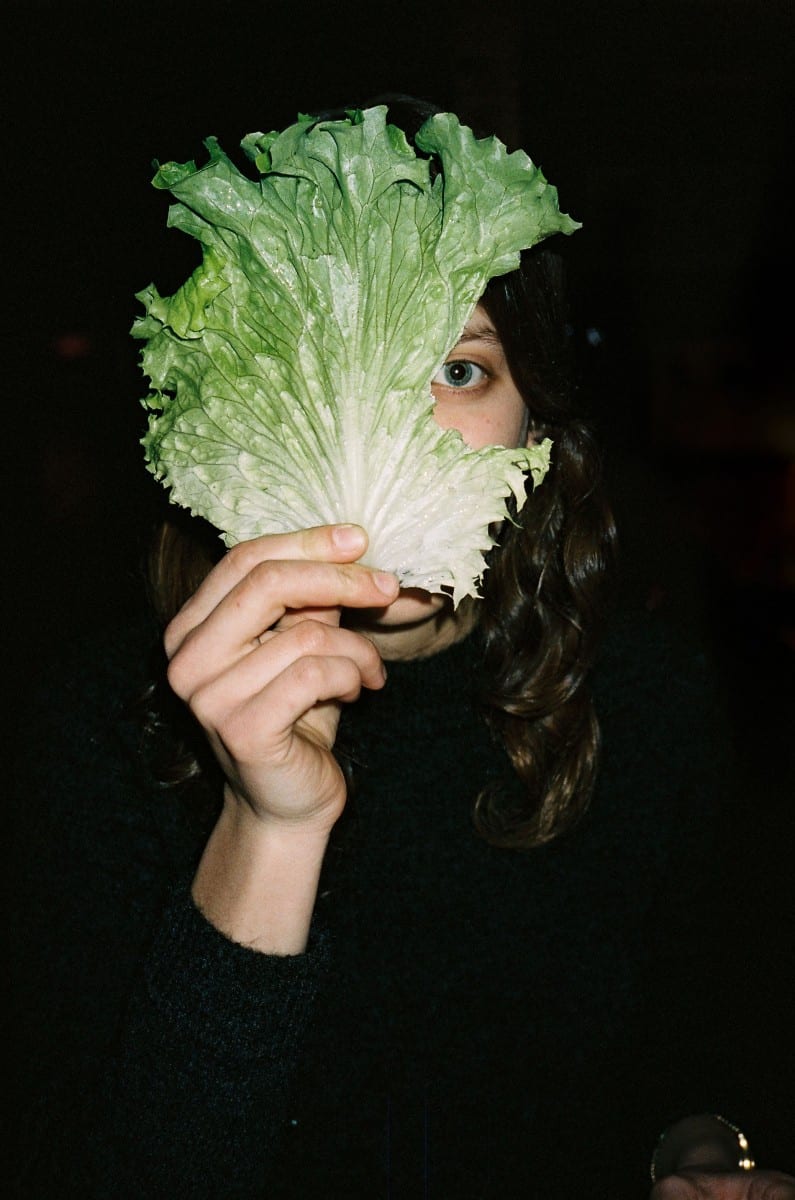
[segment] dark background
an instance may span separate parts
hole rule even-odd
[[[795,522],[792,169],[794,8],[790,0],[695,0],[528,3],[370,5],[234,3],[45,4],[32,1],[6,15],[3,151],[7,208],[3,257],[8,300],[5,426],[10,599],[16,614],[5,660],[13,698],[32,661],[41,664],[59,641],[98,623],[126,619],[141,605],[140,562],[148,531],[163,498],[142,465],[143,383],[128,330],[138,310],[133,294],[154,279],[163,294],[177,288],[197,259],[189,238],[165,228],[167,199],[150,188],[151,160],[202,158],[202,138],[214,133],[230,153],[247,131],[284,126],[298,113],[396,90],[430,98],[528,151],[559,190],[562,206],[584,224],[564,248],[572,289],[572,334],[607,447],[607,466],[623,531],[626,589],[696,629],[709,649],[730,711],[741,786],[726,823],[726,906],[715,966],[738,1014],[725,1053],[735,1056],[758,1147],[792,1170],[795,1151],[779,1116],[783,1105],[793,1111],[791,1025],[793,806]]]

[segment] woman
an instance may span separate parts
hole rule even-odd
[[[20,1195],[292,1197],[638,1195],[655,1135],[669,1119],[708,1105],[712,1097],[685,1094],[666,1039],[647,1036],[656,1021],[677,1022],[676,1004],[655,1005],[650,980],[661,969],[696,983],[698,886],[719,787],[709,767],[719,740],[701,664],[645,615],[617,618],[601,650],[597,649],[615,537],[592,438],[566,382],[564,318],[557,260],[536,249],[513,275],[493,281],[433,386],[436,419],[475,446],[553,437],[556,465],[492,554],[481,601],[453,612],[445,597],[400,590],[396,578],[362,566],[367,531],[345,525],[257,539],[218,557],[202,529],[178,518],[165,523],[152,555],[152,586],[172,694],[149,688],[145,728],[127,709],[151,629],[128,631],[75,656],[62,691],[33,712],[38,750],[25,759],[26,808],[16,857],[32,865],[20,884],[24,1105]]]

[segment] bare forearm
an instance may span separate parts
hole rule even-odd
[[[232,940],[264,953],[295,956],[305,950],[316,897],[319,877],[328,839],[327,833],[265,823],[227,799],[219,820],[208,841],[193,883],[193,899],[208,920]]]

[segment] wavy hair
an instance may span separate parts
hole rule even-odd
[[[476,828],[487,841],[498,846],[529,848],[549,841],[574,823],[588,805],[596,775],[601,738],[588,683],[606,613],[616,549],[615,523],[602,486],[601,458],[592,428],[581,408],[578,389],[573,384],[572,358],[567,330],[562,259],[542,245],[524,254],[519,270],[491,281],[482,301],[502,341],[513,380],[526,402],[532,436],[553,440],[552,464],[547,477],[518,515],[505,524],[499,544],[491,553],[484,581],[479,623],[485,650],[482,702],[487,722],[502,741],[524,793],[519,804],[496,786],[479,794],[473,811]]]

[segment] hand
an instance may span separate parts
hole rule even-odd
[[[678,1121],[666,1131],[655,1149],[653,1170],[658,1178],[650,1194],[650,1200],[795,1200],[795,1179],[778,1171],[755,1169],[748,1141],[740,1130],[724,1118],[712,1113],[702,1113],[688,1116]],[[746,1160],[751,1169],[741,1169],[740,1160]]]
[[[795,1200],[795,1178],[773,1170],[731,1171],[724,1173],[685,1168],[678,1172],[667,1176],[653,1186],[649,1200]]]
[[[263,822],[329,831],[345,806],[345,780],[331,752],[339,719],[340,703],[357,699],[362,686],[380,689],[385,679],[383,664],[373,644],[362,635],[339,627],[342,607],[385,607],[398,597],[398,580],[356,564],[368,545],[365,532],[358,526],[334,526],[254,539],[231,549],[165,630],[169,682],[203,727],[227,780],[227,798]]]

